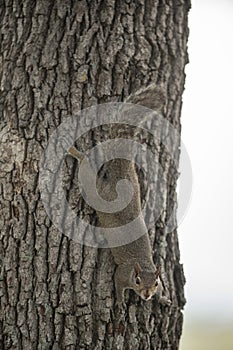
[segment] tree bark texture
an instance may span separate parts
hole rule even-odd
[[[188,34],[187,19],[190,3],[185,0],[83,0],[79,1],[57,0],[0,0],[1,37],[0,60],[1,93],[0,98],[0,138],[1,142],[0,179],[1,202],[0,231],[0,349],[134,349],[178,349],[183,319],[182,311],[185,301],[183,290],[184,277],[179,254],[177,231],[166,233],[164,227],[166,216],[160,219],[150,233],[154,254],[154,261],[163,259],[164,282],[172,301],[172,308],[160,306],[155,301],[143,302],[132,291],[126,295],[127,305],[125,320],[116,326],[114,318],[114,286],[113,279],[115,267],[111,253],[106,249],[98,249],[80,245],[60,233],[48,218],[41,201],[38,180],[40,158],[54,129],[70,115],[75,115],[80,109],[100,103],[112,101],[121,101],[134,91],[153,82],[164,87],[166,94],[165,116],[176,129],[180,131],[180,114],[185,77],[184,68],[187,61],[187,42]],[[176,183],[178,175],[168,161],[164,175],[167,184],[161,196],[167,216],[176,203]],[[75,178],[77,163],[68,158],[64,181],[66,193],[79,193]],[[84,150],[108,135],[103,128],[87,136],[80,141],[80,147]],[[85,216],[93,218],[93,212],[79,200],[77,210]],[[162,147],[159,160],[166,163]]]

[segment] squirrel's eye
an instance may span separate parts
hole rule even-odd
[[[156,280],[155,287],[159,286],[158,285],[158,282]]]
[[[135,283],[138,285],[140,285],[141,280],[140,277],[136,277]]]

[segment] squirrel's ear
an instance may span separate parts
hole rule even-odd
[[[134,266],[135,271],[137,275],[142,271],[142,270],[138,262],[136,262]]]
[[[161,267],[160,264],[157,268],[156,273],[155,271],[156,279],[159,277],[161,271]]]

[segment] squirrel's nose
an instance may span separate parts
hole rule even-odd
[[[144,294],[145,299],[148,299],[150,295],[149,292],[149,290],[146,290]]]

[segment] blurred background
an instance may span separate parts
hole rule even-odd
[[[189,209],[179,227],[179,234],[181,254],[181,260],[184,265],[186,280],[186,293],[187,303],[184,313],[185,321],[180,350],[233,350],[233,231],[231,226],[233,218],[233,72],[233,0],[193,0],[189,18],[190,35],[189,42],[189,52],[190,62],[186,68],[186,88],[183,99],[182,124],[182,138],[191,159],[193,178],[192,198]]]

